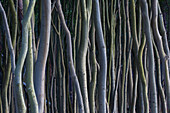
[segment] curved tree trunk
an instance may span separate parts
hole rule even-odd
[[[99,2],[98,0],[93,0],[93,12],[94,10],[93,15],[94,13],[93,17],[93,21],[94,20],[97,38],[96,41],[97,39],[97,44],[99,51],[99,62],[100,68],[99,72],[98,89],[98,93],[99,109],[99,113],[106,113],[106,81],[107,75],[106,77],[107,71],[107,64],[106,49],[104,41],[103,33],[102,29],[100,13]]]
[[[81,36],[80,44],[78,52],[79,56],[78,54],[78,59],[77,66],[78,64],[77,71],[78,73],[77,74],[80,82],[80,86],[83,98],[85,113],[89,113],[90,112],[89,105],[88,93],[87,86],[87,80],[86,63],[86,59],[88,44],[88,42],[89,38],[88,40],[89,35],[88,37],[89,31],[89,23],[91,15],[92,0],[80,0],[81,11],[82,17]]]
[[[46,64],[49,48],[50,34],[51,18],[51,1],[49,0],[42,0],[41,3],[41,27],[40,38],[40,42],[38,54],[37,60],[35,65],[34,80],[35,90],[37,98],[38,104],[39,113],[43,113],[44,111],[44,106],[45,90],[45,70]]]
[[[149,63],[149,69],[148,73],[149,77],[151,94],[151,110],[153,113],[157,113],[158,112],[157,109],[157,97],[156,84],[154,70],[154,58],[153,47],[151,35],[150,24],[148,10],[148,5],[146,1],[147,0],[140,0],[141,10],[142,14],[143,24],[144,25],[143,28],[145,33],[146,39],[146,43],[148,48],[147,51],[148,49]]]
[[[13,54],[11,55],[9,55],[8,60],[7,66],[7,70],[5,74],[5,76],[3,76],[2,87],[2,98],[3,96],[2,101],[3,113],[9,113],[10,109],[9,111],[9,106],[7,96],[9,82],[11,73],[11,63],[11,58],[14,57],[14,59],[12,59],[13,61],[15,59],[14,52],[14,48],[11,52],[10,50],[10,54]],[[12,29],[11,35],[12,41],[12,47],[15,48],[16,35],[17,35],[17,17],[14,5],[14,2],[11,0],[9,1],[10,3],[11,12],[14,18],[12,22],[16,23],[16,24],[13,24]],[[12,61],[13,67],[14,67],[15,63],[16,62]],[[13,70],[14,73],[14,68]]]
[[[89,90],[89,101],[90,109],[90,113],[95,113],[95,94],[97,78],[97,71],[96,58],[95,51],[96,53],[95,42],[95,30],[94,23],[92,23],[92,26],[90,34],[90,40],[91,44],[90,53],[91,67],[91,78]]]
[[[83,101],[80,89],[79,82],[77,78],[77,76],[75,72],[74,63],[73,65],[72,50],[71,35],[69,29],[68,29],[66,24],[65,21],[63,13],[61,7],[60,0],[57,0],[57,7],[59,15],[62,25],[64,31],[65,31],[67,39],[66,39],[68,47],[67,45],[67,47],[68,57],[67,55],[68,61],[68,62],[71,78],[72,76],[73,83],[74,83],[77,96],[79,107],[79,113],[84,113],[84,108]]]
[[[30,105],[30,109],[29,112],[32,113],[38,113],[38,104],[34,88],[33,77],[33,55],[32,40],[32,31],[30,23],[29,24],[29,29],[28,27],[29,31],[28,29],[29,34],[27,35],[29,35],[28,44],[28,51],[26,61],[26,85],[28,96],[29,101]]]
[[[167,104],[168,112],[170,112],[170,84],[169,73],[168,62],[168,58],[164,51],[163,45],[162,41],[161,36],[158,29],[158,1],[156,0],[152,0],[152,19],[151,23],[152,23],[153,36],[157,45],[159,54],[161,60],[162,66],[161,64],[162,68],[162,75],[164,76],[165,80],[165,86],[167,98]]]

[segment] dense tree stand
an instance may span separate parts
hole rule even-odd
[[[1,0],[0,3],[0,113],[170,113],[170,55],[169,51],[170,33],[170,2],[167,0],[80,0]]]

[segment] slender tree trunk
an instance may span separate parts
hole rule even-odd
[[[99,113],[106,113],[106,83],[107,75],[106,77],[107,71],[107,64],[106,49],[105,45],[104,40],[102,29],[100,13],[99,2],[98,0],[93,0],[93,12],[94,10],[93,15],[94,13],[93,17],[93,21],[94,20],[97,38],[97,44],[99,51],[99,63],[100,67],[99,74],[99,78],[98,83],[99,81],[98,89],[98,93],[99,109]]]
[[[146,1],[147,0],[140,0],[141,10],[142,13],[143,27],[146,38],[146,42],[148,50],[149,64],[149,70],[148,74],[150,83],[151,97],[151,112],[156,113],[157,113],[157,96],[156,85],[154,70],[154,58],[153,47],[151,35],[150,24],[148,10],[148,5]]]
[[[125,108],[126,105],[125,100],[125,94],[126,96],[125,91],[125,86],[126,72],[126,68],[127,64],[126,63],[126,22],[125,7],[125,2],[126,1],[122,0],[121,3],[122,18],[122,23],[123,27],[122,25],[123,31],[123,43],[124,41],[123,46],[124,46],[123,49],[123,67],[122,78],[121,87],[122,85],[121,92],[121,113],[124,113],[125,111],[126,106]]]
[[[170,56],[168,43],[168,39],[166,31],[164,24],[163,16],[159,3],[158,4],[158,23],[160,27],[160,34],[162,37],[163,45],[166,55],[168,55],[169,58]],[[169,70],[170,68],[170,59],[168,59],[168,60]]]
[[[130,10],[132,14],[130,16],[131,22],[130,20],[131,28],[132,35],[133,41],[133,45],[132,49],[133,47],[134,56],[135,60],[134,58],[134,80],[133,95],[132,101],[131,105],[132,104],[130,108],[130,112],[133,113],[135,113],[135,108],[137,96],[137,92],[138,78],[138,72],[137,67],[138,69],[137,65],[138,59],[137,55],[138,57],[138,48],[139,50],[138,43],[138,39],[139,37],[137,36],[136,21],[135,2],[134,0],[130,0]]]
[[[121,41],[121,35],[122,37],[121,32],[121,28],[122,30],[121,24],[121,20],[120,5],[120,0],[118,0],[117,5],[118,3],[118,15],[119,21],[118,26],[119,24],[118,28],[119,26],[118,35],[119,49],[118,47],[119,51],[119,55],[117,56],[119,56],[116,73],[116,78],[115,87],[113,93],[113,105],[111,104],[113,108],[111,108],[111,112],[113,113],[117,113],[118,112],[118,108],[117,108],[119,103],[118,102],[119,98],[118,100],[119,94],[118,86],[119,84],[120,78],[121,64],[122,53],[121,50],[122,47],[120,46],[122,46]]]
[[[27,67],[26,72],[26,86],[29,100],[30,108],[30,113],[38,113],[38,103],[36,97],[35,90],[34,90],[33,75],[33,56],[32,41],[32,30],[30,24],[29,25],[29,29],[28,27],[29,31],[28,29],[29,34],[27,35],[29,35],[28,44],[28,51],[26,61],[26,69]]]
[[[22,26],[22,45],[21,49],[17,63],[15,73],[15,96],[17,107],[17,111],[20,113],[25,113],[26,111],[26,105],[25,105],[23,92],[22,85],[22,70],[26,56],[28,49],[28,25],[32,15],[34,8],[35,4],[35,0],[34,0],[30,1],[30,3],[26,3],[28,2],[26,0],[24,3],[25,8],[24,11],[24,16]],[[27,5],[29,4],[29,6]]]
[[[96,52],[95,49],[96,51],[95,46],[95,30],[94,23],[92,23],[92,26],[90,34],[90,40],[91,44],[90,53],[91,67],[91,80],[90,85],[89,89],[90,87],[89,96],[89,101],[90,109],[90,113],[95,113],[95,107],[96,109],[95,104],[95,93],[96,87],[97,73],[96,57],[95,52]]]
[[[85,113],[89,113],[90,112],[89,105],[88,93],[87,84],[87,80],[86,63],[86,59],[88,44],[88,42],[89,38],[88,40],[89,35],[88,37],[89,31],[89,23],[91,15],[92,0],[81,0],[80,2],[82,18],[81,35],[80,47],[79,48],[78,55],[79,53],[78,58],[78,63],[77,61],[78,68],[77,66],[78,77],[80,82],[80,86],[83,98],[84,105],[85,109]]]
[[[115,72],[114,68],[115,70],[115,55],[116,57],[115,52],[116,54],[115,49],[115,41],[116,43],[115,38],[116,40],[115,36],[116,37],[115,33],[116,34],[115,30],[116,26],[116,8],[117,0],[113,1],[113,0],[111,2],[111,13],[110,11],[111,18],[110,27],[111,25],[110,34],[110,39],[108,38],[110,41],[110,48],[109,53],[108,70],[109,84],[108,99],[108,104],[112,105],[111,106],[113,105],[113,101],[110,101],[110,99],[113,99],[113,94],[115,86],[114,78],[116,74],[115,74],[114,70]],[[103,32],[105,30],[104,28]]]
[[[66,38],[67,43],[68,47],[67,45],[68,59],[68,63],[70,71],[70,74],[74,83],[77,95],[78,102],[79,106],[79,111],[80,113],[84,113],[84,108],[83,101],[81,93],[79,84],[76,73],[75,72],[73,61],[72,54],[72,49],[71,36],[70,32],[67,27],[65,21],[63,13],[61,7],[60,0],[57,0],[57,7],[59,15],[62,25],[64,31],[65,31],[67,39]]]
[[[38,104],[39,113],[43,113],[44,109],[44,105],[45,91],[45,70],[47,58],[49,49],[50,33],[51,17],[51,1],[47,0],[42,0],[41,3],[41,21],[41,27],[40,38],[40,42],[38,54],[37,60],[35,65],[34,80],[35,90],[37,98]]]
[[[147,94],[147,87],[146,78],[144,72],[143,64],[142,61],[142,57],[145,44],[146,40],[143,34],[141,41],[141,44],[139,48],[138,59],[139,59],[138,63],[139,62],[138,64],[139,68],[139,77],[141,78],[139,78],[141,81],[142,88],[142,92],[141,93],[143,92],[144,106],[145,112],[143,113],[149,113],[149,102]]]
[[[159,54],[155,44],[154,43],[154,48],[155,54],[156,62],[155,66],[156,64],[156,70],[158,85],[158,89],[161,102],[161,107],[162,113],[167,113],[167,104],[165,98],[164,90],[161,83],[161,68]]]
[[[170,78],[169,74],[168,61],[168,59],[164,51],[163,44],[161,38],[161,36],[158,29],[158,19],[157,21],[158,17],[158,1],[156,0],[152,0],[152,22],[151,20],[152,24],[153,36],[155,40],[156,44],[158,48],[159,55],[161,60],[162,66],[162,75],[164,76],[165,80],[165,86],[167,98],[167,104],[168,112],[170,112],[170,81],[169,76]],[[157,105],[156,104],[157,104],[156,102],[154,108],[156,109]]]

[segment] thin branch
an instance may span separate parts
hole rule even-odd
[[[6,36],[7,44],[8,44],[8,48],[10,52],[11,56],[12,70],[13,76],[15,72],[15,57],[14,50],[12,44],[10,32],[7,20],[6,14],[2,6],[1,1],[0,3],[0,14],[2,15],[2,19],[4,22],[3,23]]]
[[[80,89],[79,83],[77,77],[77,75],[76,75],[73,63],[72,52],[71,36],[70,32],[65,22],[64,16],[61,8],[60,0],[57,0],[57,7],[59,15],[64,32],[65,31],[67,38],[67,42],[68,46],[67,47],[68,57],[68,61],[70,72],[73,82],[74,82],[77,95],[78,98],[79,110],[80,113],[84,113],[84,108],[82,96]]]

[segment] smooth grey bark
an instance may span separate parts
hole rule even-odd
[[[108,76],[109,82],[108,95],[107,97],[108,103],[110,106],[114,106],[113,105],[113,101],[109,101],[112,100],[113,100],[114,96],[113,98],[114,93],[116,77],[115,74],[116,76],[115,71],[115,55],[116,57],[115,52],[116,54],[115,50],[116,52],[115,48],[116,49],[115,43],[116,45],[116,34],[115,30],[116,26],[116,10],[117,0],[113,1],[115,0],[111,0],[110,16],[110,21],[111,21],[109,26],[108,26],[110,30],[109,29],[110,33],[110,45],[109,56],[108,60],[109,58],[108,65]],[[104,39],[106,43],[106,39],[104,35]],[[107,8],[106,11],[108,11]],[[109,38],[108,36],[107,40]],[[110,109],[111,111],[112,107]],[[108,5],[107,2],[106,4]],[[108,20],[109,22],[109,17]],[[105,30],[104,28],[103,31]],[[111,29],[110,27],[111,25]]]
[[[79,107],[78,105],[79,109],[79,113],[84,113],[84,108],[83,101],[81,93],[79,84],[75,70],[73,62],[72,53],[72,49],[71,36],[70,32],[65,22],[64,16],[61,8],[60,0],[56,0],[57,6],[58,11],[60,19],[63,29],[64,30],[66,34],[67,50],[68,54],[67,56],[68,60],[68,64],[70,72],[70,74],[74,83],[77,96]]]
[[[138,4],[138,18],[139,20],[138,27],[139,25],[138,30],[138,39],[140,42],[140,44],[138,54],[138,63],[139,79],[139,90],[140,88],[139,92],[141,96],[139,99],[139,101],[140,101],[138,105],[140,106],[138,107],[142,109],[138,110],[145,113],[149,113],[149,103],[147,89],[146,79],[144,71],[143,62],[142,63],[143,59],[142,61],[143,57],[142,58],[143,54],[143,51],[146,44],[146,37],[144,36],[144,32],[142,32],[142,37],[141,34],[141,9],[139,2],[140,3],[139,1]],[[140,105],[141,104],[143,105]]]
[[[59,82],[60,86],[60,98],[61,96],[60,101],[60,110],[59,108],[60,112],[65,113],[66,111],[66,92],[65,87],[66,89],[65,84],[65,70],[64,57],[63,53],[62,42],[60,32],[60,27],[61,29],[60,25],[61,27],[59,15],[58,18],[58,24],[59,38],[59,47],[60,53],[58,53],[58,69],[60,81],[59,80],[60,84]]]
[[[131,54],[131,51],[133,39],[132,40],[130,25],[129,10],[129,0],[126,0],[126,2],[125,6],[126,10],[124,11],[126,11],[126,15],[127,21],[126,20],[127,28],[127,35],[128,39],[127,46],[128,44],[127,51],[127,52],[129,55],[128,54],[129,58],[127,58],[127,67],[130,69],[127,69],[126,73],[128,76],[128,81],[127,79],[128,85],[127,83],[128,93],[128,98],[129,96],[128,102],[131,103],[132,103],[133,93],[133,82],[132,75],[132,71],[131,56],[130,58]]]
[[[147,47],[148,52],[149,60],[148,58],[149,62],[149,69],[148,73],[150,85],[151,93],[151,112],[156,113],[157,113],[157,97],[156,84],[154,70],[154,58],[153,47],[151,35],[150,23],[148,11],[148,5],[146,0],[140,0],[140,1],[142,16],[143,27],[146,38],[146,42],[148,49]]]
[[[163,16],[160,6],[159,2],[158,5],[158,21],[160,29],[160,34],[162,37],[163,44],[165,52],[168,56],[169,58],[170,56],[169,49],[167,35],[166,30],[164,24]],[[168,59],[168,64],[170,69],[170,59]]]
[[[81,29],[81,37],[80,44],[78,52],[79,56],[78,54],[77,67],[77,72],[78,78],[80,82],[80,86],[83,98],[85,113],[89,113],[90,112],[89,105],[88,93],[87,84],[87,77],[86,62],[86,58],[88,45],[89,29],[89,25],[91,14],[92,4],[92,0],[80,0],[81,12],[82,17],[81,20],[82,18]]]
[[[158,89],[161,102],[161,107],[162,113],[167,113],[167,105],[165,95],[164,90],[162,86],[161,81],[162,80],[161,77],[161,70],[160,59],[158,51],[156,46],[153,42],[154,46],[155,56],[156,60],[155,65],[157,66],[156,69],[157,78],[158,84]]]
[[[76,58],[76,54],[78,49],[75,47],[77,47],[76,44],[76,40],[77,40],[79,35],[78,34],[78,20],[81,21],[78,19],[79,11],[80,13],[79,8],[80,5],[79,4],[80,0],[75,0],[76,2],[75,6],[76,4],[75,14],[76,12],[75,17],[74,32],[73,47],[73,59],[75,68],[76,70],[76,60],[77,62]],[[75,88],[74,91],[74,95],[73,93],[74,98],[73,96],[74,103],[73,107],[74,106],[73,110],[75,110],[72,112],[76,113],[77,111],[77,103],[76,99],[77,101],[77,96],[76,95]]]
[[[7,96],[9,82],[11,73],[11,58],[13,58],[12,61],[13,69],[12,71],[14,75],[15,61],[15,56],[13,46],[15,46],[16,34],[16,25],[15,23],[12,27],[12,37],[10,34],[9,28],[6,18],[7,20],[5,12],[0,2],[1,7],[0,5],[0,15],[3,15],[1,16],[2,18],[3,24],[6,36],[6,38],[10,54],[9,55],[7,63],[7,70],[6,70],[4,75],[2,79],[3,79],[2,82],[2,87],[1,85],[2,89],[1,88],[2,92],[1,96],[3,97],[2,100],[2,105],[3,113],[9,113],[9,104],[8,100],[10,100],[10,98],[7,98],[8,94]],[[15,10],[14,3],[10,0],[10,6],[13,17],[14,15],[14,19],[13,21],[17,23]],[[12,38],[12,42],[11,41],[11,36]],[[13,45],[12,43],[13,42]]]
[[[91,78],[89,90],[89,101],[90,109],[90,113],[95,113],[95,92],[96,88],[97,76],[97,69],[96,58],[95,51],[96,53],[95,40],[95,30],[94,23],[92,23],[92,25],[89,38],[90,38],[91,45],[90,50],[90,54],[91,70]]]
[[[18,29],[17,24],[18,24],[17,15],[17,10],[18,12],[17,7],[17,5],[16,5],[16,9],[15,6],[14,2],[15,1],[11,0],[8,2],[10,3],[10,7],[11,13],[13,15],[11,15],[13,18],[11,22],[14,24],[12,24],[11,33],[12,43],[14,50],[15,53],[16,40],[17,36],[17,27]],[[11,71],[11,67],[12,63],[11,62],[11,58],[9,58],[8,70],[6,78],[9,78],[5,80],[9,80],[10,81],[6,81],[6,84],[10,86],[6,87],[7,89],[8,87],[8,95],[5,95],[9,97],[8,98],[9,107],[12,107],[13,103],[11,106],[11,104],[13,100],[13,98],[11,98],[13,94],[12,91],[12,81],[14,76],[12,76]],[[16,4],[17,4],[18,4],[18,0],[16,0]],[[11,112],[10,109],[9,111]]]
[[[19,59],[17,63],[16,70],[15,69],[15,60],[14,51],[12,45],[10,33],[9,28],[7,22],[6,15],[5,17],[5,12],[2,7],[1,3],[0,2],[1,13],[3,16],[6,34],[7,34],[7,40],[9,48],[9,50],[11,54],[12,66],[12,71],[14,76],[14,72],[16,76],[15,77],[15,91],[16,91],[15,95],[17,111],[20,113],[22,113],[26,112],[26,108],[23,96],[22,85],[21,74],[22,68],[24,64],[25,59],[28,47],[27,48],[28,43],[26,42],[28,42],[27,37],[27,32],[26,27],[27,29],[28,21],[30,20],[31,14],[32,14],[35,3],[35,2],[36,1],[32,0],[29,5],[27,12],[26,12],[24,17],[23,20],[23,33],[22,38],[23,38],[22,42],[22,46],[21,51],[19,57]]]
[[[132,103],[131,103],[132,105],[130,107],[130,111],[131,113],[135,113],[135,108],[137,96],[137,92],[138,78],[138,69],[137,71],[138,67],[137,65],[138,61],[138,56],[137,58],[139,47],[138,43],[138,39],[139,37],[137,36],[136,21],[136,9],[135,2],[134,0],[130,0],[130,9],[131,13],[130,18],[131,22],[130,20],[131,27],[131,31],[133,40],[133,47],[132,47],[134,54],[134,81],[133,94]]]
[[[26,87],[28,95],[29,102],[30,106],[30,108],[29,112],[32,113],[38,113],[38,104],[34,88],[33,77],[33,66],[34,68],[33,63],[33,51],[32,47],[33,49],[32,44],[32,31],[31,26],[29,23],[28,34],[29,32],[28,36],[29,34],[28,41],[28,49],[26,61]]]
[[[126,105],[125,94],[126,96],[125,90],[126,76],[127,61],[126,60],[126,21],[125,6],[125,2],[126,1],[122,0],[121,3],[122,18],[122,26],[123,30],[122,28],[123,33],[122,31],[123,35],[123,43],[124,41],[123,46],[123,65],[122,74],[122,78],[121,87],[122,85],[121,90],[121,111],[119,112],[124,113],[126,110]]]
[[[15,71],[15,57],[14,50],[12,45],[11,36],[8,24],[6,14],[2,6],[1,1],[0,3],[0,13],[2,16],[2,21],[4,21],[4,27],[6,36],[7,44],[8,44],[8,48],[10,52],[11,56],[10,54],[11,58],[12,68],[12,72],[14,75]]]
[[[41,3],[41,23],[40,40],[39,49],[36,64],[35,62],[34,79],[35,91],[36,93],[38,104],[39,113],[43,113],[44,109],[44,105],[45,91],[45,70],[46,64],[49,48],[50,34],[51,18],[51,1],[49,0],[42,0]]]
[[[99,52],[99,62],[100,68],[99,72],[98,87],[98,93],[99,109],[99,113],[106,113],[106,82],[107,74],[106,76],[107,72],[107,64],[106,49],[104,41],[103,33],[102,29],[101,20],[100,12],[99,1],[97,0],[93,0],[93,10],[92,10],[94,15],[93,16],[93,20],[94,20],[97,38],[96,41],[97,39],[97,45]]]
[[[26,75],[25,73],[26,77],[25,77],[26,79],[26,87],[29,101],[30,107],[29,112],[32,113],[38,113],[38,105],[35,93],[33,79],[33,59],[32,44],[32,30],[30,20],[31,22],[31,17],[29,21],[28,19],[28,23],[26,27],[27,31],[26,29],[28,40],[27,44],[28,43],[27,47],[28,45],[28,51],[26,57]],[[23,0],[24,8],[24,14],[26,13],[28,6],[30,2],[29,0],[25,0],[24,2]],[[32,15],[31,16],[32,18]]]
[[[167,99],[167,104],[168,112],[170,112],[170,80],[169,75],[168,60],[168,56],[165,54],[162,41],[162,38],[159,32],[158,27],[158,1],[156,0],[152,0],[152,16],[151,25],[152,23],[153,36],[156,43],[157,47],[161,62],[162,70],[162,75],[164,76],[165,80],[165,87]],[[157,104],[156,102],[155,104]],[[156,108],[156,105],[155,106]]]
[[[121,24],[121,20],[120,5],[120,0],[117,1],[118,7],[118,14],[119,24],[118,22],[119,27],[118,30],[119,28],[118,32],[118,36],[119,48],[118,47],[119,51],[119,57],[117,67],[116,74],[116,78],[115,87],[113,93],[113,103],[112,101],[113,105],[112,104],[110,105],[114,108],[111,108],[111,112],[113,113],[117,113],[118,111],[118,95],[119,91],[118,93],[118,87],[120,79],[121,64],[122,53],[121,48],[122,48],[121,45],[121,28],[122,30]]]
[[[140,93],[144,93],[142,94],[143,98],[142,96],[144,103],[143,101],[144,105],[144,113],[149,113],[149,104],[147,89],[146,79],[143,66],[142,59],[143,51],[145,46],[146,40],[144,36],[145,35],[142,35],[141,42],[141,44],[139,48],[138,57],[139,61],[138,59],[139,74],[139,81],[140,79],[139,83],[142,90]]]
[[[25,11],[22,23],[22,45],[21,49],[17,63],[15,73],[15,79],[14,77],[15,83],[15,96],[16,104],[18,105],[16,105],[18,113],[25,113],[26,111],[26,105],[25,105],[23,92],[22,85],[22,71],[23,67],[26,57],[28,49],[28,25],[32,15],[34,8],[35,4],[35,0],[33,0],[29,2],[29,5],[27,9],[25,6]]]

